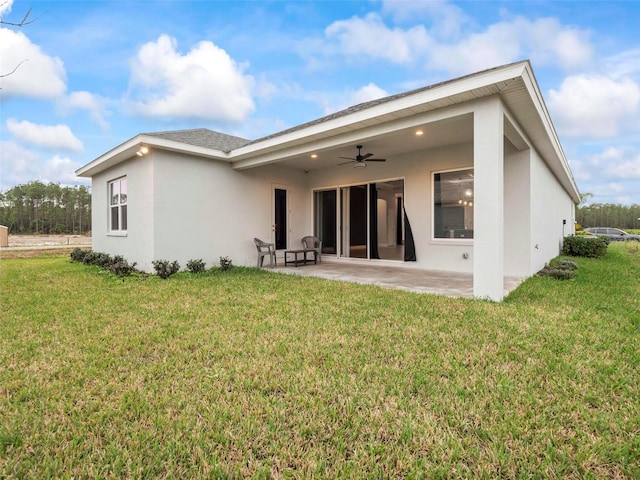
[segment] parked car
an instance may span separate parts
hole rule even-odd
[[[586,231],[594,235],[608,238],[612,241],[625,241],[629,240],[640,241],[640,235],[629,234],[623,230],[615,228],[610,228],[599,227],[595,228],[587,228]]]

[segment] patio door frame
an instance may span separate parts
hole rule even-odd
[[[271,205],[272,240],[277,250],[287,250],[290,244],[291,222],[290,197],[290,190],[289,186],[281,184],[272,184],[271,191],[272,200]],[[284,225],[277,221],[284,212]],[[281,233],[285,239],[280,238],[278,228],[284,229]],[[280,204],[284,198],[284,205]],[[282,240],[284,240],[284,246],[282,246]]]
[[[405,177],[393,177],[390,178],[357,183],[343,184],[325,188],[315,188],[312,190],[313,202],[317,202],[316,192],[331,190],[336,190],[336,257],[341,258],[363,258],[361,257],[351,257],[350,250],[351,208],[350,187],[366,186],[365,200],[366,210],[366,259],[371,261],[371,240],[370,227],[371,217],[370,206],[371,184],[377,184],[402,180],[402,192],[400,195],[396,194],[396,204],[393,208],[398,208],[398,198],[400,198],[400,208],[402,208],[401,219],[404,219],[405,181]],[[313,224],[317,226],[317,220],[315,217],[317,210],[314,203],[312,206]],[[400,235],[404,240],[404,225],[402,225]],[[319,232],[315,231],[314,233],[317,237]],[[398,245],[404,248],[403,244]]]

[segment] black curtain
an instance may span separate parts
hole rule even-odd
[[[375,183],[371,183],[369,188],[370,212],[370,233],[369,237],[370,243],[370,259],[379,259],[378,240],[378,223],[377,218],[378,214],[377,209],[377,189]]]
[[[403,245],[402,232],[402,211],[403,213],[402,197],[398,197],[397,201],[396,224],[396,245]]]
[[[404,262],[412,261],[416,261],[415,245],[409,220],[405,210],[404,215],[405,243],[404,252]]]

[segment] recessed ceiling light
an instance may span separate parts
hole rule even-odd
[[[310,157],[314,159],[319,157],[318,156],[318,155],[314,153],[315,154],[311,154]]]
[[[417,130],[415,133],[416,136],[421,136],[425,133],[421,130]]]

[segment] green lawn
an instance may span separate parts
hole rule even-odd
[[[613,244],[606,259],[580,259],[577,279],[562,282],[549,278],[531,278],[502,303],[448,298],[243,269],[197,275],[182,273],[164,281],[154,277],[118,279],[95,268],[71,262],[66,257],[4,260],[0,262],[0,478],[486,478],[640,478],[640,253],[635,245]]]

